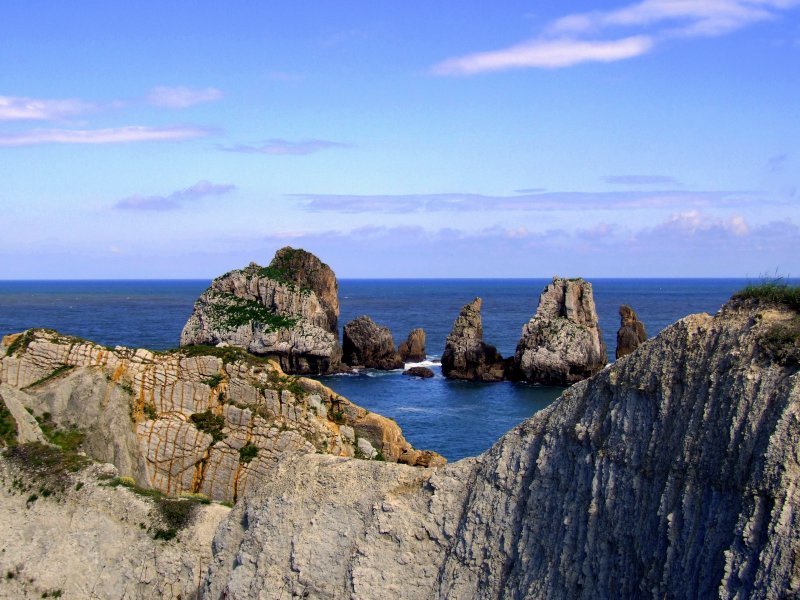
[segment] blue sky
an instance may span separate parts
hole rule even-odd
[[[0,278],[209,278],[252,261],[268,263],[277,248],[289,244],[316,252],[342,277],[757,276],[775,272],[796,276],[800,270],[800,0],[645,0],[637,2],[437,2],[365,0],[332,2],[5,2],[0,24]]]

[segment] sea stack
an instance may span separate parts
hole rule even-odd
[[[482,320],[480,311],[482,304],[482,298],[475,298],[472,302],[464,306],[454,323],[452,330],[446,341],[445,348],[442,358],[442,371],[445,377],[452,379],[492,382],[501,381],[505,378],[505,364],[502,357],[497,351],[495,347],[483,341]]]
[[[243,269],[234,270],[214,280],[209,288],[196,301],[193,312],[183,329],[180,340],[181,346],[226,344],[241,347],[251,353],[276,359],[287,374],[322,374],[339,370],[341,354],[337,328],[339,309],[337,293],[338,285],[334,272],[312,254],[303,250],[286,247],[278,251],[268,268],[252,263]]]
[[[352,367],[361,367],[385,370],[400,369],[404,367],[404,362],[397,350],[390,330],[386,327],[377,325],[369,316],[360,316],[345,325],[343,333],[343,359],[346,364]]]
[[[426,360],[426,348],[425,350],[426,336],[425,331],[421,328],[416,328],[410,332],[406,341],[402,342],[398,348],[398,351],[402,359],[407,362],[420,362]]]
[[[591,283],[580,278],[570,279],[555,277],[541,294],[536,314],[523,328],[514,359],[513,373],[515,378],[536,384],[566,386],[587,378],[601,370],[607,364],[607,354],[598,323]]]
[[[647,334],[644,325],[638,318],[634,310],[629,305],[621,305],[619,310],[620,320],[620,328],[617,334],[617,344],[615,358],[618,359],[633,352],[637,347],[647,340]]]

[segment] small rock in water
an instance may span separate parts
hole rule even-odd
[[[426,367],[419,366],[415,366],[408,369],[403,372],[404,375],[423,378],[431,378],[435,376],[432,370]]]

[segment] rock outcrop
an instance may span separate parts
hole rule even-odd
[[[337,294],[338,285],[334,273],[313,255],[302,250],[285,248],[278,251],[268,267],[262,267],[254,263],[216,278],[197,300],[192,314],[183,329],[180,340],[180,346],[229,344],[243,348],[253,354],[275,358],[285,372],[293,374],[324,374],[338,369],[341,355],[337,327],[339,310]]]
[[[424,378],[433,378],[434,374],[432,370],[426,367],[420,366],[414,366],[404,371],[404,375],[415,377]]]
[[[618,359],[631,353],[640,345],[647,340],[647,334],[644,325],[638,318],[634,310],[629,305],[621,305],[619,310],[620,320],[620,327],[617,334],[617,344],[615,356]]]
[[[495,347],[483,341],[482,319],[480,313],[482,302],[481,298],[475,298],[472,302],[464,306],[456,320],[450,333],[447,338],[441,361],[444,376],[453,379],[492,382],[504,380],[506,365],[502,357],[497,351]]]
[[[119,347],[111,349],[46,330],[33,330],[3,339],[6,352],[0,360],[0,393],[9,405],[23,406],[41,418],[46,412],[56,428],[76,427],[84,433],[83,449],[94,459],[114,464],[122,475],[134,478],[138,484],[173,496],[184,492],[202,493],[215,500],[234,501],[250,487],[261,485],[276,462],[295,453],[322,452],[345,456],[359,456],[358,441],[368,442],[384,461],[408,461],[412,448],[395,422],[360,408],[315,380],[285,375],[275,361],[252,356],[237,348],[189,348],[163,353]]]
[[[386,327],[377,325],[369,316],[360,316],[346,324],[343,330],[343,342],[342,347],[343,361],[351,367],[361,367],[385,370],[400,369],[404,367],[404,362],[397,350],[390,330]]]
[[[796,447],[800,431],[800,367],[791,342],[776,346],[786,331],[799,335],[797,312],[774,305],[734,301],[713,318],[703,314],[686,317],[591,379],[574,384],[556,402],[509,432],[487,453],[433,471],[307,454],[280,463],[272,477],[236,506],[215,535],[213,564],[203,584],[203,598],[253,599],[263,597],[452,599],[573,598],[774,598],[800,595],[800,456]]]
[[[427,358],[425,345],[426,341],[426,335],[423,329],[417,328],[410,332],[406,341],[402,342],[398,348],[398,351],[404,362],[419,362],[423,361]]]
[[[514,378],[537,384],[565,386],[587,378],[601,370],[607,364],[607,354],[598,323],[591,284],[581,279],[566,279],[555,277],[541,294],[536,314],[523,328],[521,338],[516,349],[512,372]]]

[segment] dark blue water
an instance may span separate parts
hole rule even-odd
[[[209,281],[84,281],[0,282],[0,335],[35,327],[46,327],[111,346],[122,345],[163,350],[177,346],[180,332],[198,295],[207,287]],[[562,390],[509,383],[481,384],[447,381],[435,366],[436,378],[429,380],[411,379],[398,372],[368,372],[355,376],[339,376],[320,378],[329,386],[361,406],[395,419],[414,446],[436,450],[451,460],[480,453],[497,440],[504,432],[550,403]],[[398,344],[412,328],[421,327],[426,330],[429,358],[439,358],[453,322],[462,306],[477,296],[483,297],[484,337],[505,356],[513,355],[522,327],[536,310],[539,295],[548,280],[340,280],[341,325],[364,313],[391,329]],[[695,312],[716,312],[731,294],[745,285],[745,280],[592,279],[600,323],[611,357],[614,351],[620,303],[633,305],[651,336],[679,318]]]

